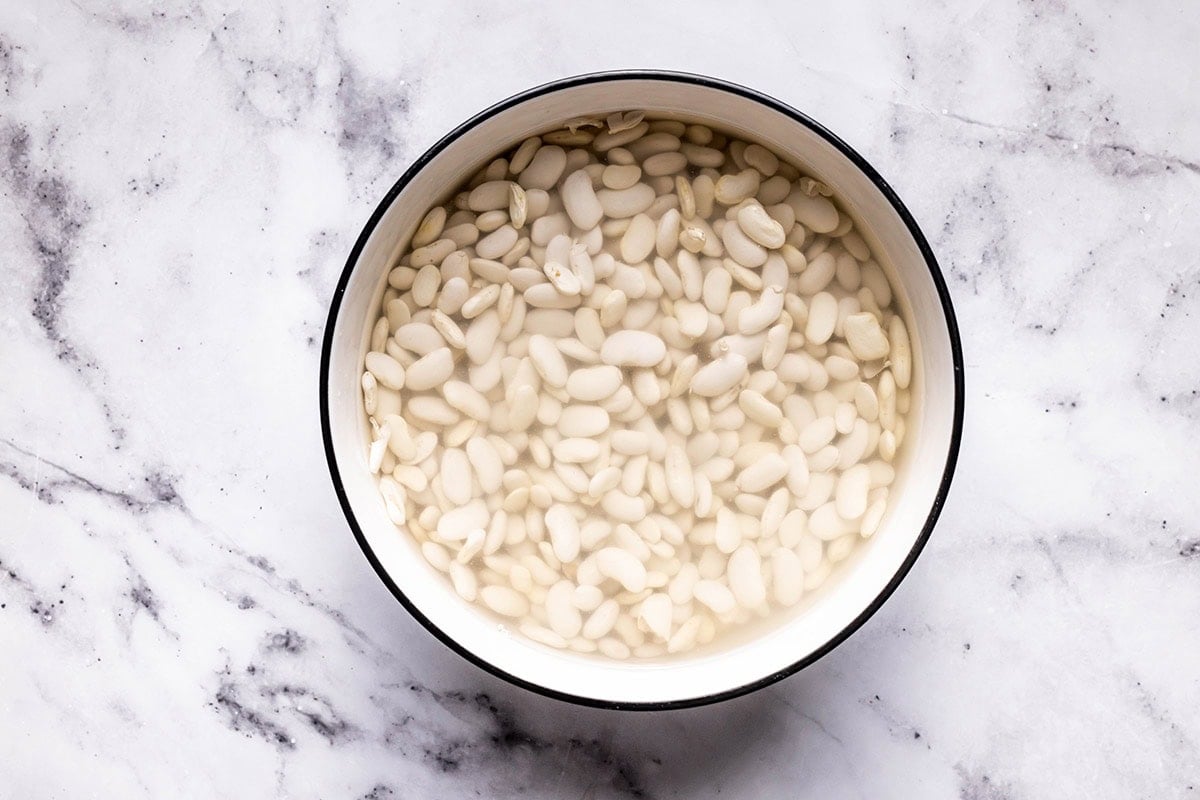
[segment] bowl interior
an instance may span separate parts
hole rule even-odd
[[[817,656],[842,638],[879,604],[915,556],[940,503],[956,438],[955,344],[933,269],[903,217],[881,189],[845,152],[812,128],[778,108],[720,86],[661,77],[628,77],[558,86],[529,94],[487,112],[436,146],[387,197],[359,244],[352,271],[344,278],[327,347],[328,447],[350,511],[368,548],[407,604],[442,636],[485,665],[534,688],[592,702],[619,704],[674,704],[720,696],[769,679]],[[441,201],[488,160],[531,135],[553,129],[567,119],[633,108],[645,110],[649,115],[700,122],[761,143],[832,187],[891,280],[914,342],[914,373],[907,435],[897,459],[897,478],[885,519],[876,535],[835,570],[829,581],[783,619],[727,642],[723,648],[656,663],[619,663],[547,648],[530,642],[458,598],[445,578],[426,563],[413,539],[398,533],[387,517],[365,457],[369,431],[358,388],[362,362],[389,272],[430,204]]]

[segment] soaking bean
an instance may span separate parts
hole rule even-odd
[[[369,427],[365,464],[378,482],[382,513],[458,594],[537,645],[616,660],[681,657],[760,617],[804,602],[867,539],[883,534],[915,388],[914,342],[886,273],[831,190],[760,144],[674,120],[649,120],[635,110],[570,124],[527,139],[486,166],[421,219],[407,249],[388,269],[386,290],[369,329],[359,388]]]

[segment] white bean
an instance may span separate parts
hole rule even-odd
[[[656,229],[654,221],[644,213],[639,213],[633,217],[620,242],[620,251],[622,260],[630,264],[636,264],[646,259],[655,247],[656,235]]]
[[[673,300],[678,300],[683,297],[683,287],[681,279],[666,259],[658,256],[654,261],[654,269],[655,275],[663,287],[665,294]]]
[[[621,190],[629,188],[639,182],[642,172],[641,167],[635,164],[614,164],[605,167],[602,172],[601,181],[606,188],[613,190]]]
[[[836,509],[839,516],[846,520],[854,520],[862,516],[866,510],[867,504],[867,497],[871,480],[870,468],[864,464],[857,464],[845,470],[838,479],[836,493]]]
[[[517,618],[525,616],[529,610],[529,602],[527,598],[510,587],[499,585],[485,585],[479,589],[478,596],[486,606],[496,613],[506,617]]]
[[[721,553],[732,554],[742,544],[742,533],[734,512],[725,506],[717,510],[714,534],[714,543]]]
[[[578,280],[580,294],[591,294],[595,287],[595,272],[591,254],[583,243],[577,243],[571,247],[568,259],[570,268]]]
[[[467,207],[471,210],[477,212],[484,212],[507,208],[510,197],[509,187],[511,182],[504,180],[494,180],[484,182],[470,191],[467,201]]]
[[[793,606],[800,600],[804,592],[803,569],[799,558],[793,550],[782,547],[773,551],[771,557],[772,591],[776,602],[785,607]]]
[[[445,345],[445,340],[433,325],[421,322],[411,322],[400,326],[393,335],[398,345],[418,355],[423,356]]]
[[[814,510],[809,520],[809,530],[818,538],[827,542],[835,540],[848,532],[847,524],[837,512],[835,502],[827,502]]]
[[[744,233],[736,221],[729,220],[721,230],[721,239],[728,254],[743,268],[750,269],[762,266],[767,260],[767,250]]]
[[[670,639],[672,606],[670,599],[666,593],[654,593],[642,601],[639,610],[639,617],[648,630],[659,639],[663,640]]]
[[[892,347],[882,329],[876,316],[871,313],[863,312],[846,316],[843,328],[846,341],[856,357],[864,361],[876,360],[886,357]]]
[[[837,319],[838,307],[837,301],[832,294],[825,292],[820,292],[812,298],[809,307],[809,315],[805,331],[805,335],[809,342],[816,344],[823,344],[829,340],[833,333]]]
[[[496,284],[489,284],[470,297],[462,306],[461,315],[468,320],[476,318],[497,302],[500,295],[500,287]]]
[[[555,556],[562,562],[569,563],[575,560],[580,550],[580,537],[579,524],[571,510],[567,506],[560,504],[554,504],[546,511],[545,518],[546,529],[549,533]]]
[[[792,208],[798,222],[817,233],[828,233],[837,227],[839,220],[839,215],[834,205],[826,198],[819,195],[808,196],[801,189],[797,188],[788,197],[786,201]]]
[[[566,463],[584,463],[596,459],[600,453],[600,444],[594,440],[582,438],[568,438],[556,442],[551,449],[555,458]]]
[[[774,153],[762,146],[752,142],[745,149],[743,157],[747,164],[754,168],[763,175],[770,176],[774,175],[779,169],[779,159]]]
[[[767,249],[777,249],[783,246],[786,240],[785,232],[781,224],[769,216],[762,206],[756,203],[751,203],[741,207],[738,212],[737,219],[738,226],[744,234],[754,242]]]
[[[550,386],[559,387],[565,387],[569,375],[568,368],[562,354],[555,345],[553,341],[544,335],[536,334],[529,338],[529,357],[541,378]]]
[[[679,209],[671,208],[666,211],[659,220],[656,230],[655,241],[655,250],[660,257],[669,258],[674,255],[679,245],[679,237],[682,219]]]
[[[766,599],[766,590],[762,574],[761,559],[757,548],[752,544],[744,543],[730,556],[727,569],[730,588],[735,598],[742,607],[752,609],[761,605]]]
[[[553,309],[572,309],[580,305],[580,298],[576,295],[563,294],[553,283],[541,283],[530,287],[524,291],[523,296],[525,302],[534,308]]]
[[[629,218],[648,210],[654,201],[656,196],[653,188],[644,183],[638,183],[623,190],[602,189],[596,193],[599,202],[605,215],[610,218],[619,219]]]
[[[628,592],[641,592],[646,586],[646,570],[642,563],[634,556],[626,550],[614,547],[606,547],[597,551],[594,555],[596,566],[602,576],[618,581]]]
[[[583,624],[582,617],[579,611],[572,603],[574,586],[569,580],[561,580],[550,586],[546,596],[545,605],[548,623],[551,629],[560,636],[568,639],[579,635]]]
[[[509,403],[509,423],[513,431],[526,431],[536,418],[539,406],[539,400],[537,391],[533,386],[526,384],[517,387],[514,391],[513,398]]]
[[[413,267],[419,270],[438,264],[457,248],[457,243],[451,238],[442,238],[428,245],[414,249],[410,256],[410,261]]]
[[[780,407],[772,403],[762,393],[749,389],[744,389],[738,395],[738,405],[748,417],[759,424],[769,428],[778,428],[783,420],[783,413]]]
[[[606,365],[617,366],[652,367],[661,362],[666,355],[666,345],[660,337],[643,331],[631,330],[622,330],[609,335],[602,346],[600,352],[601,359]]]
[[[748,362],[746,357],[736,352],[729,352],[699,368],[691,381],[691,390],[702,397],[715,397],[728,391],[739,384],[748,375]]]
[[[693,592],[695,599],[719,615],[729,614],[737,607],[737,601],[728,587],[714,580],[705,579],[697,582],[694,587]]]
[[[580,229],[587,230],[597,226],[605,214],[593,188],[591,178],[586,170],[581,169],[572,173],[562,182],[561,197],[563,205],[572,222]]]
[[[687,157],[678,152],[664,152],[652,155],[643,162],[643,168],[647,175],[654,176],[662,176],[671,175],[686,168],[687,164]]]
[[[595,402],[609,397],[615,393],[622,382],[622,374],[616,366],[601,365],[603,366],[586,367],[574,370],[568,376],[565,388],[568,395],[576,401]]]
[[[813,295],[825,289],[834,277],[836,269],[836,259],[827,251],[817,256],[809,262],[807,267],[800,275],[796,281],[796,291],[803,295]]]
[[[859,292],[867,291],[878,307],[885,308],[891,303],[892,293],[888,282],[881,268],[874,262],[868,262],[861,267],[861,277],[864,289]]]
[[[758,301],[740,311],[738,315],[738,331],[745,336],[759,333],[778,321],[783,311],[784,303],[784,293],[780,288],[773,286],[768,286],[763,291]]]
[[[886,508],[886,498],[881,498],[870,504],[864,514],[861,523],[861,537],[868,538],[873,536],[877,531],[882,521]]]
[[[476,252],[480,258],[489,259],[498,259],[503,256],[516,245],[520,234],[510,225],[504,225],[482,238],[475,244]]]
[[[645,432],[629,430],[618,430],[611,433],[610,440],[613,451],[626,456],[632,456],[641,455],[649,452],[650,444],[649,436]]]
[[[405,373],[405,383],[409,390],[416,391],[422,391],[430,389],[443,383],[450,378],[454,370],[453,354],[449,348],[441,347],[423,356],[411,365]]]
[[[618,491],[614,490],[606,493],[601,500],[601,505],[604,511],[619,522],[633,523],[638,522],[645,518],[646,512],[645,503],[641,497],[630,496]]]
[[[732,278],[729,272],[723,269],[713,269],[704,276],[702,294],[705,305],[711,312],[719,314],[724,312],[728,302],[732,285]]]
[[[439,474],[442,478],[442,490],[448,500],[457,505],[469,503],[472,492],[472,474],[470,474],[470,464],[467,460],[467,453],[454,447],[447,447],[442,453],[442,469]]]
[[[414,234],[410,244],[414,248],[419,248],[431,243],[439,238],[446,222],[447,213],[444,207],[436,206],[427,213]]]
[[[627,309],[627,297],[624,291],[618,289],[609,293],[605,298],[599,311],[600,321],[603,327],[612,327],[624,317]]]
[[[601,407],[589,405],[572,405],[563,409],[556,424],[559,431],[565,437],[592,437],[599,436],[607,430],[610,423],[609,414]]]
[[[612,630],[618,619],[620,612],[620,605],[614,599],[607,599],[600,603],[590,615],[582,628],[582,634],[585,638],[594,640],[601,639]]]
[[[839,285],[847,291],[854,292],[858,290],[861,284],[861,272],[858,261],[848,252],[843,252],[837,256],[836,278]]]
[[[518,182],[524,189],[549,189],[557,183],[566,165],[566,152],[563,148],[553,145],[547,145],[539,148],[533,156],[527,168],[519,173]]]
[[[733,206],[755,195],[759,189],[761,177],[757,170],[748,168],[736,174],[721,176],[716,182],[714,191],[716,200],[724,205]]]
[[[394,390],[399,390],[405,387],[406,374],[402,365],[389,355],[379,352],[368,352],[365,359],[365,367],[375,378],[381,386]]]
[[[484,422],[491,418],[491,405],[485,396],[468,383],[450,380],[444,383],[442,387],[443,396],[451,407],[480,422]]]

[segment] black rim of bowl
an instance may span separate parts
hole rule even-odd
[[[324,334],[320,366],[320,412],[324,449],[336,494],[355,539],[378,576],[407,611],[446,646],[476,666],[516,686],[555,699],[591,707],[632,710],[664,710],[694,707],[730,699],[764,688],[811,665],[846,640],[881,607],[907,575],[927,541],[946,501],[960,447],[964,409],[964,385],[961,341],[949,293],[934,254],[916,222],[893,189],[861,155],[821,124],[773,97],[733,83],[696,74],[653,70],[631,70],[590,73],[550,82],[509,97],[460,124],[417,158],[386,194],[369,219],[351,251],[334,292]],[[335,326],[345,289],[364,247],[387,209],[420,170],[461,135],[504,110],[543,95],[588,84],[630,80],[650,80],[698,85],[750,99],[784,115],[813,131],[831,144],[869,178],[897,212],[919,248],[937,290],[945,314],[953,359],[955,395],[952,436],[938,492],[917,540],[897,572],[867,608],[826,643],[788,667],[747,684],[712,694],[678,700],[651,702],[610,701],[562,692],[522,679],[487,662],[439,629],[416,607],[386,571],[368,543],[349,503],[336,461],[329,423],[329,370]]]

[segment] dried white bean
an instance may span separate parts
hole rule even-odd
[[[515,246],[520,234],[510,225],[504,225],[477,241],[475,245],[478,256],[485,259],[499,259]]]
[[[607,188],[613,190],[621,190],[629,188],[639,182],[642,172],[641,167],[635,164],[614,164],[604,168],[601,178],[602,184]],[[614,152],[610,151],[610,159],[614,156]]]
[[[624,549],[613,547],[606,547],[599,550],[594,554],[595,564],[602,576],[618,581],[628,592],[641,592],[646,586],[646,571],[641,561]]]
[[[601,500],[601,505],[604,511],[614,519],[621,522],[634,523],[644,519],[646,514],[646,506],[644,500],[640,497],[629,496],[617,490],[613,490],[606,493]]]
[[[839,516],[846,520],[852,520],[857,519],[865,513],[867,505],[867,496],[870,486],[870,468],[864,464],[858,464],[845,470],[838,480],[836,492],[836,509]]]
[[[736,217],[738,226],[742,232],[755,243],[769,249],[777,249],[783,246],[786,239],[786,235],[782,225],[768,215],[761,205],[753,202],[740,207]]]
[[[447,381],[453,373],[454,367],[453,355],[450,349],[445,347],[441,347],[423,356],[411,365],[405,373],[405,383],[410,391],[424,391],[435,387]]]
[[[839,221],[839,215],[833,203],[823,196],[817,195],[808,195],[798,188],[789,195],[786,201],[792,208],[798,221],[811,230],[817,233],[827,233],[834,230],[837,226]]]
[[[469,320],[477,317],[493,305],[498,300],[500,293],[500,287],[496,284],[489,284],[465,301],[461,310],[461,314],[464,318]]]
[[[772,591],[776,602],[785,607],[793,606],[800,600],[804,592],[803,570],[800,559],[792,549],[780,548],[773,551],[771,557]]]
[[[702,126],[619,111],[606,120],[580,118],[493,159],[444,205],[430,209],[388,276],[361,377],[361,398],[373,432],[366,457],[391,522],[408,528],[430,565],[446,573],[457,595],[506,617],[528,640],[618,660],[684,653],[770,610],[792,606],[818,587],[883,521],[912,397],[912,344],[885,274],[829,189],[764,147]]]
[[[892,347],[874,314],[865,312],[849,315],[845,320],[843,328],[846,341],[856,357],[864,361],[876,360],[886,357]]]
[[[537,149],[528,166],[520,172],[518,182],[524,189],[549,189],[557,183],[566,165],[566,151],[561,147],[553,145],[546,145]]]
[[[721,239],[728,254],[736,261],[739,266],[749,269],[760,267],[766,262],[767,252],[765,248],[745,234],[736,221],[728,221],[721,231]]]
[[[415,249],[429,244],[438,239],[445,225],[447,213],[444,207],[436,206],[427,213],[414,234],[410,244]]]
[[[694,587],[693,592],[695,599],[719,615],[729,614],[737,607],[737,601],[728,587],[714,580],[705,579],[697,582]]]
[[[467,200],[467,207],[471,210],[477,212],[484,212],[506,208],[510,198],[509,188],[510,184],[507,180],[491,180],[483,183],[472,189]]]
[[[698,395],[706,397],[715,397],[728,391],[739,384],[748,374],[748,361],[744,356],[736,352],[728,352],[700,368],[691,381],[691,390]]]
[[[748,543],[744,543],[730,556],[728,564],[728,576],[730,588],[735,598],[742,607],[752,609],[761,605],[766,599],[766,590],[762,574],[761,559],[756,547]]]
[[[579,401],[593,402],[602,400],[613,395],[622,384],[622,374],[616,366],[603,365],[592,367],[586,367],[574,370],[569,375],[565,386],[566,392],[572,399]]]
[[[594,640],[601,639],[612,630],[618,619],[620,612],[620,605],[614,599],[607,599],[600,603],[590,615],[582,628],[582,635],[586,638]]]
[[[527,598],[513,589],[506,586],[496,585],[485,585],[479,589],[478,596],[486,606],[496,613],[511,618],[517,618],[525,616],[529,610],[529,602]]]
[[[751,464],[742,470],[737,479],[736,484],[738,489],[744,492],[757,493],[769,488],[787,475],[789,470],[789,465],[781,456],[775,453],[768,453],[762,458]]]
[[[369,352],[365,359],[365,367],[375,378],[380,385],[388,389],[397,390],[404,388],[406,376],[405,370],[397,361],[387,354],[378,352]]]
[[[529,338],[529,357],[541,378],[550,386],[565,387],[569,372],[563,355],[549,338],[538,333]]]
[[[736,174],[729,174],[721,176],[716,182],[714,191],[716,200],[724,205],[733,206],[755,195],[759,189],[761,177],[757,170],[747,168]]]
[[[828,252],[824,252],[809,261],[807,266],[795,282],[796,291],[803,295],[813,295],[825,289],[833,279],[836,269],[836,260],[833,255]]]
[[[648,210],[653,203],[656,196],[653,188],[644,183],[638,183],[623,190],[602,189],[596,193],[599,202],[605,215],[610,218],[619,219],[629,218]]]
[[[567,506],[560,504],[555,504],[548,509],[545,516],[545,522],[553,548],[555,557],[565,563],[570,563],[577,557],[580,549],[580,539],[579,524],[571,510]]]
[[[608,365],[617,366],[652,367],[661,362],[666,355],[666,345],[660,337],[643,331],[631,330],[621,330],[609,335],[602,346],[600,352],[601,360]]]
[[[814,344],[823,344],[829,340],[833,333],[837,319],[838,307],[837,301],[832,294],[825,292],[819,292],[812,299],[809,305],[809,313],[805,333],[807,340]]]

